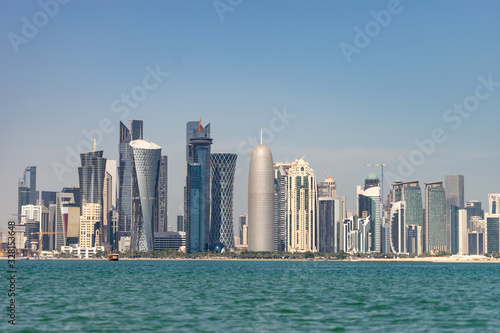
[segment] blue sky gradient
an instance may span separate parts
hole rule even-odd
[[[2,190],[0,201],[0,227],[4,227],[17,208],[17,179],[28,165],[38,166],[38,190],[59,190],[64,186],[78,184],[77,168],[59,178],[53,168],[54,162],[65,164],[68,146],[75,150],[79,143],[87,140],[82,131],[98,128],[101,119],[111,119],[114,129],[98,144],[107,159],[118,159],[118,124],[120,120],[139,119],[144,121],[145,138],[159,144],[169,159],[169,224],[175,227],[175,216],[181,213],[182,191],[185,175],[185,122],[199,119],[212,124],[213,152],[239,152],[239,170],[235,186],[235,217],[247,210],[247,186],[250,137],[257,138],[261,127],[268,129],[277,109],[295,116],[284,128],[264,141],[273,152],[275,162],[305,157],[322,181],[324,168],[333,176],[342,195],[347,196],[348,209],[356,209],[356,185],[362,184],[365,174],[379,169],[363,167],[365,163],[391,163],[387,171],[398,175],[401,158],[407,159],[418,147],[414,141],[429,139],[434,129],[441,128],[447,137],[406,179],[427,182],[443,180],[446,174],[465,174],[466,200],[481,200],[485,205],[488,193],[500,191],[499,155],[500,86],[494,86],[488,97],[455,129],[442,118],[446,111],[475,93],[480,77],[500,83],[500,2],[494,1],[400,1],[398,14],[371,39],[370,43],[347,61],[340,47],[343,42],[355,46],[355,27],[364,31],[367,23],[374,20],[372,13],[387,9],[391,1],[240,1],[219,1],[233,8],[219,17],[213,1],[73,1],[59,6],[58,12],[15,52],[8,36],[12,32],[22,37],[23,17],[32,23],[34,15],[42,10],[38,1],[0,1],[0,49],[2,130],[0,136],[4,143],[0,163]],[[157,67],[170,74],[122,119],[111,107],[112,103],[142,83],[147,69]],[[386,181],[386,194],[391,185]]]

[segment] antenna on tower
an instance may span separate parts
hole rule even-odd
[[[260,144],[263,144],[263,133],[262,135],[263,132],[261,127],[261,137]]]

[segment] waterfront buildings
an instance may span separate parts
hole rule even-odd
[[[314,174],[314,170],[302,159],[294,161],[288,171],[286,199],[287,199],[286,236],[286,249],[290,252],[318,252],[317,243],[316,186],[316,178]]]
[[[148,251],[154,249],[154,229],[157,216],[158,188],[158,177],[160,165],[161,147],[154,143],[144,140],[138,140],[130,141],[132,168],[132,212],[131,235],[131,250]]]
[[[271,150],[262,143],[262,136],[261,143],[255,147],[252,151],[250,159],[248,185],[248,249],[252,251],[274,251],[275,247],[275,223],[274,216],[275,210],[273,162],[273,158]]]
[[[470,222],[473,216],[480,217],[482,220],[484,217],[484,211],[482,208],[482,203],[476,200],[473,200],[471,201],[466,202],[466,206],[465,208],[467,211],[467,227],[470,227]]]
[[[426,251],[447,251],[447,237],[446,214],[446,203],[445,190],[443,186],[443,181],[426,183],[425,210],[425,235],[426,243],[425,247]]]
[[[210,155],[212,140],[210,133],[210,124],[204,127],[201,125],[201,117],[198,124],[195,128],[193,122],[188,122],[186,127],[187,139],[188,143],[187,148],[187,173],[185,193],[184,229],[187,234],[187,251],[190,253],[199,252],[203,252],[207,249],[210,238],[210,170]]]
[[[234,181],[237,154],[229,153],[212,153],[210,162],[211,166],[211,207],[210,244],[223,243],[226,249],[231,249],[235,247],[234,238],[234,225],[233,220],[234,216],[233,209],[233,203]]]
[[[422,245],[422,226],[416,225],[407,225],[406,228],[406,251],[410,254],[418,255],[422,254],[423,250]]]

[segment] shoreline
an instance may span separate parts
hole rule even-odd
[[[327,259],[318,259],[314,260],[306,259],[265,259],[249,258],[245,259],[229,258],[120,258],[119,261],[179,261],[183,260],[188,261],[311,261],[322,262],[326,261],[335,262],[384,262],[417,263],[500,263],[500,258],[490,258],[482,256],[454,256],[450,257],[435,257],[413,258],[353,258],[340,260],[336,259],[331,260]],[[96,261],[108,261],[108,258],[35,258],[30,258],[29,260],[37,261],[42,260],[74,260],[79,261],[83,260]],[[16,261],[26,260],[25,258],[16,258]],[[1,257],[0,260],[8,260],[8,258]]]

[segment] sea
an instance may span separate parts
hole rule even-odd
[[[122,260],[115,262],[100,260],[30,260],[16,262],[16,325],[9,324],[5,315],[0,324],[0,332],[273,332],[500,332],[500,263],[429,263],[383,262],[199,260]],[[2,305],[9,306],[8,281],[3,279]],[[0,261],[3,266],[7,277],[7,261]]]

